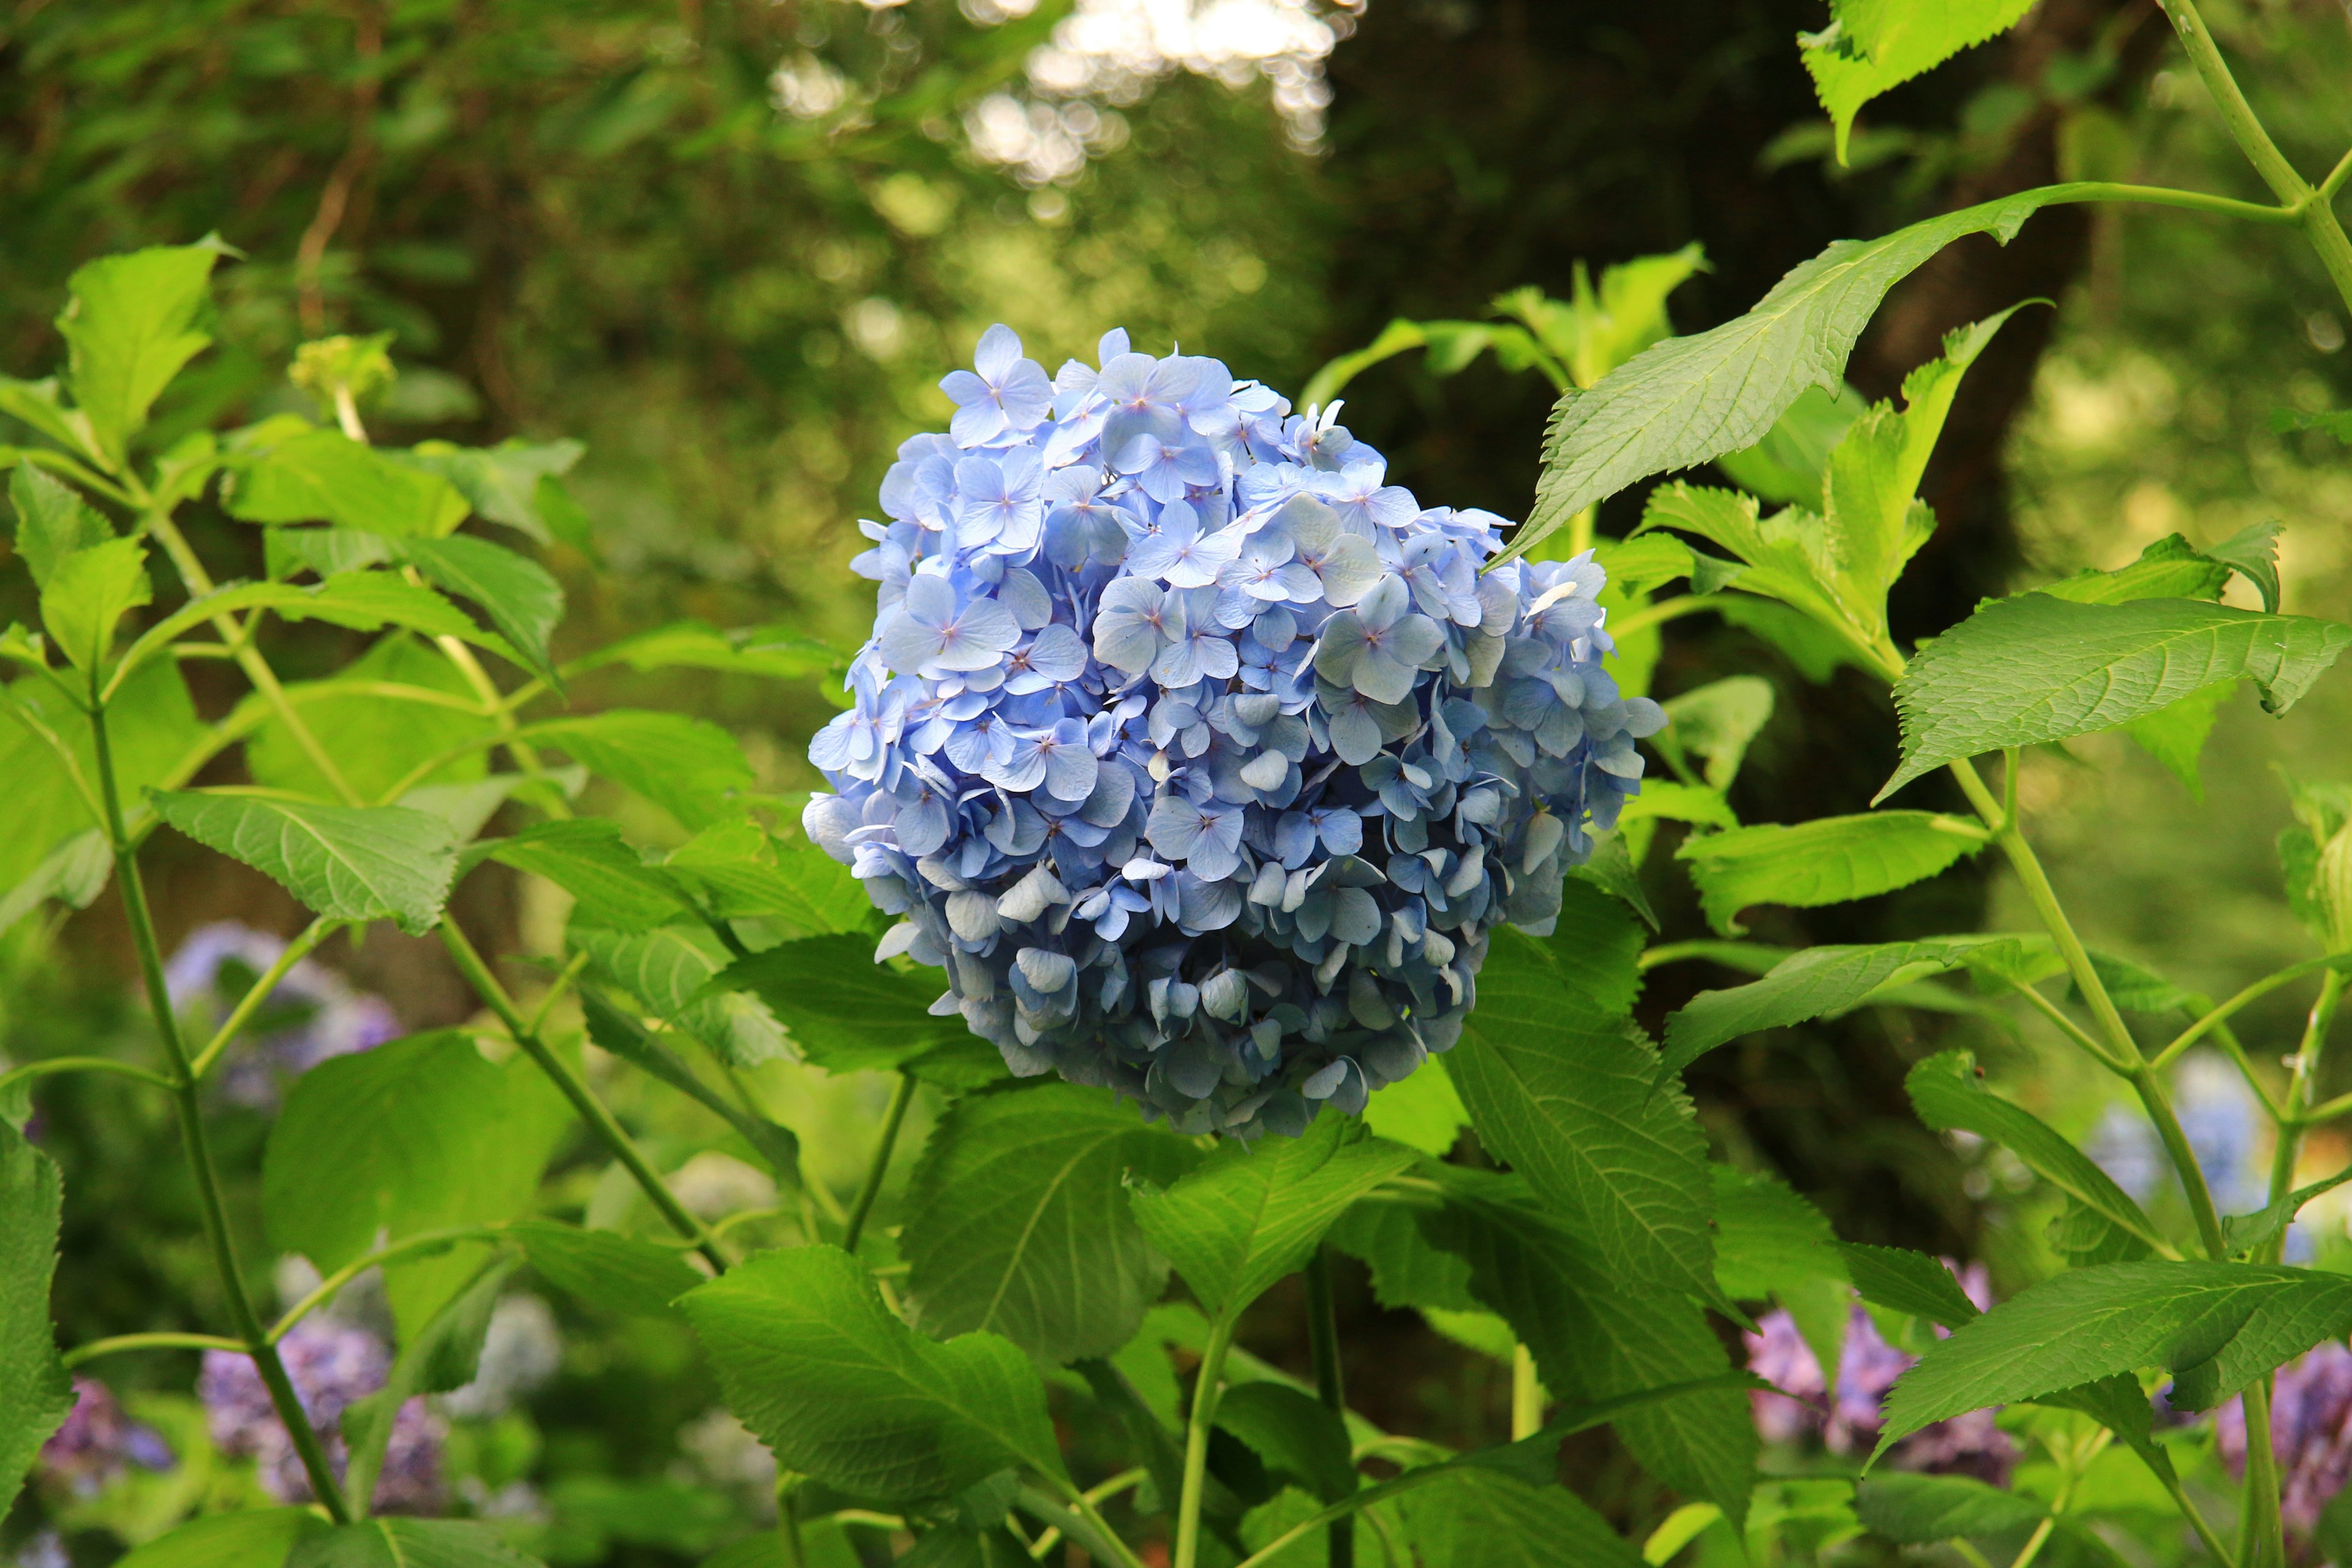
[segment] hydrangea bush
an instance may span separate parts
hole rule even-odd
[[[2129,198],[2301,231],[2352,306],[2352,248],[2332,210],[2352,162],[2315,187],[2266,140],[2188,0],[2167,0],[2184,47],[2278,200],[2082,184],[2033,190],[1807,261],[1746,317],[1676,338],[1662,305],[1696,252],[1629,262],[1565,301],[1511,296],[1508,323],[1409,323],[1318,376],[1319,389],[1410,340],[1541,371],[1562,388],[1527,521],[1423,506],[1335,418],[1198,355],[1140,353],[1118,331],[1050,378],[1003,326],[943,384],[952,417],[904,445],[855,568],[878,586],[872,637],[837,651],[779,627],[670,624],[595,648],[562,641],[562,565],[594,567],[567,442],[377,446],[365,424],[394,366],[383,339],[320,338],[289,370],[313,410],[200,429],[212,395],[175,378],[209,343],[213,243],[100,258],[70,279],[60,376],[0,382],[0,436],[30,622],[0,631],[16,880],[0,911],[119,907],[146,1019],[0,1068],[0,1553],[48,1568],[136,1547],[135,1568],[591,1563],[1006,1564],[1069,1555],[1119,1568],[1533,1568],[1954,1561],[2280,1568],[2341,1552],[2351,1309],[2327,1048],[2352,963],[2352,786],[2297,781],[2279,848],[2284,904],[2314,951],[2217,1002],[2083,940],[2032,843],[2026,751],[2116,731],[2191,781],[2219,704],[2242,687],[2284,714],[2352,647],[2352,627],[2283,610],[2277,528],[2152,543],[2137,560],[1990,599],[1930,637],[1889,621],[1888,595],[1938,523],[1917,492],[1960,382],[2013,311],[1959,329],[1882,405],[1833,395],[1845,357],[1883,293],[1943,245],[2061,203]],[[1887,1037],[1920,1124],[1966,1159],[1996,1247],[1975,1264],[1848,1241],[1682,1090],[1701,1057],[1867,1007],[1916,1016]],[[1810,670],[1886,690],[1900,762],[1868,811],[1742,824],[1732,791],[1775,687],[1747,670],[1650,700],[1664,626],[1713,613]],[[1397,1355],[1343,1357],[1336,1301],[1354,1269],[1378,1301],[1492,1359],[1509,1400],[1461,1452],[1350,1407],[1347,1376],[1400,1377]],[[2000,857],[2038,930],[1932,933],[1792,952],[1746,937],[1745,910],[1833,905],[1927,882],[1968,856]],[[808,751],[831,787],[800,800],[717,723],[608,701],[656,670],[847,692]],[[1806,54],[1835,118],[2020,9],[1962,0],[1934,12],[1843,4]],[[298,931],[201,927],[170,957],[145,878],[163,834],[268,877],[309,915]],[[421,1029],[425,987],[352,985],[343,943],[381,924],[431,940],[479,1011]],[[2010,1043],[2028,1027],[2112,1079],[2113,1105]],[[1629,535],[1598,536],[1596,504],[1653,479]],[[105,1207],[121,1191],[166,1194],[135,1230]],[[486,952],[521,878],[530,918]],[[8,936],[48,963],[57,923]]]
[[[855,569],[880,584],[875,634],[849,666],[854,701],[810,747],[836,793],[814,798],[803,825],[899,921],[878,950],[948,971],[941,1002],[1000,1049],[1012,1071],[1113,1088],[1186,1131],[1299,1132],[1326,1103],[1349,1114],[1459,1038],[1494,923],[1549,932],[1566,870],[1582,861],[1643,775],[1635,742],[1664,721],[1654,701],[1618,695],[1591,553],[1485,572],[1508,525],[1487,512],[1422,507],[1343,426],[1205,357],[1134,353],[1123,331],[1103,337],[1097,367],[1072,360],[1052,382],[1001,324],[941,386],[959,406],[949,431],[904,443]]]

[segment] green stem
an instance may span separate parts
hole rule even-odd
[[[2352,968],[2352,953],[2337,953],[2295,964],[2251,984],[2231,998],[2194,1021],[2158,1053],[2152,1065],[2160,1068],[2168,1066],[2207,1032],[2224,1022],[2251,1003],[2292,982],[2315,971],[2329,970],[2339,975],[2344,969]]]
[[[2280,1485],[2271,1429],[2272,1377],[2267,1374],[2245,1389],[2242,1396],[2247,1446],[2245,1479],[2246,1506],[2241,1531],[2239,1560],[2250,1568],[2279,1568],[2284,1562],[2283,1529],[2280,1508]]]
[[[203,1117],[201,1093],[171,1000],[161,952],[137,858],[126,835],[105,714],[100,708],[90,714],[96,769],[103,798],[107,833],[116,853],[118,883],[152,1016],[174,1069],[173,1096],[184,1147],[194,1182],[205,1233],[240,1346],[252,1357],[272,1404],[296,1450],[314,1493],[336,1524],[349,1523],[352,1516],[320,1441],[273,1344],[267,1341],[241,1274]]]
[[[463,976],[500,1020],[512,1038],[569,1100],[583,1121],[628,1173],[674,1231],[695,1246],[719,1272],[725,1272],[731,1261],[701,1222],[685,1209],[614,1117],[573,1068],[551,1049],[521,1015],[519,1008],[451,918],[445,916],[439,926],[445,944]]]
[[[1540,1432],[1543,1423],[1545,1393],[1532,1352],[1524,1342],[1514,1345],[1511,1419],[1511,1436],[1514,1441],[1523,1440]]]
[[[496,1227],[468,1226],[418,1234],[354,1259],[324,1277],[315,1288],[288,1309],[268,1332],[267,1339],[273,1344],[282,1340],[302,1319],[333,1298],[336,1293],[366,1270],[413,1254],[444,1248],[463,1241],[493,1239],[500,1234]]]
[[[257,980],[190,1065],[193,1075],[200,1080],[295,965],[318,946],[335,928],[337,923],[320,916],[288,944],[272,966]]]
[[[1196,1568],[1199,1554],[1209,1436],[1213,1422],[1224,1364],[1237,1324],[1234,1316],[1221,1316],[1212,1323],[1196,1376],[1187,1431],[1172,1568]]]
[[[173,1079],[147,1068],[105,1058],[85,1057],[59,1057],[36,1061],[0,1073],[0,1090],[5,1090],[17,1082],[69,1071],[92,1071],[133,1079],[172,1092],[180,1087]]]
[[[218,1350],[246,1353],[249,1346],[238,1341],[221,1336],[193,1333],[163,1331],[129,1334],[100,1339],[66,1352],[60,1359],[68,1370],[105,1355],[154,1349]]]
[[[1329,1246],[1319,1247],[1305,1269],[1308,1303],[1310,1349],[1318,1401],[1344,1425],[1346,1405]],[[1328,1562],[1330,1568],[1353,1568],[1355,1559],[1354,1518],[1349,1516],[1331,1521],[1328,1533]]]
[[[1608,628],[1613,637],[1622,638],[1685,616],[1713,607],[1714,595],[1682,595],[1632,611],[1611,624]],[[1589,536],[1580,546],[1571,540],[1571,554],[1591,546]]]
[[[2317,188],[2316,195],[2318,201],[2324,204],[2331,204],[2352,178],[2352,150],[2348,150]]]
[[[1080,1494],[1077,1500],[1093,1507],[1133,1488],[1150,1477],[1150,1468],[1139,1466],[1116,1475]],[[1065,1533],[1057,1525],[1045,1529],[1030,1550],[1031,1557],[1042,1561],[1064,1538]],[[1107,1524],[1097,1526],[1109,1534]]]
[[[782,1568],[803,1568],[805,1556],[797,1511],[797,1495],[803,1478],[794,1472],[779,1469],[775,1491],[778,1512],[777,1535]]]
[[[844,1250],[855,1254],[883,1184],[893,1151],[913,1095],[916,1080],[911,1073],[902,1071],[887,1110],[877,1143],[866,1175],[847,1217],[842,1244]]]

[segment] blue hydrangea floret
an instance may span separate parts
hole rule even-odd
[[[1205,357],[1134,353],[1123,331],[1103,338],[1096,368],[1073,360],[1051,381],[1001,324],[941,386],[958,406],[948,435],[919,434],[901,446],[855,570],[880,584],[875,633],[850,666],[852,705],[815,737],[810,754],[833,786],[807,807],[806,832],[860,877],[878,908],[903,918],[877,950],[947,971],[938,1013],[959,1012],[1016,1072],[1112,1087],[1187,1131],[1298,1132],[1325,1104],[1350,1113],[1459,1037],[1495,923],[1549,931],[1566,873],[1613,824],[1643,770],[1633,742],[1664,722],[1654,702],[1622,697],[1607,671],[1601,569],[1589,557],[1480,569],[1499,550],[1505,521],[1483,510],[1423,508],[1328,411],[1294,414],[1284,397]]]

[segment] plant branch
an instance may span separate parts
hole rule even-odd
[[[599,1141],[626,1170],[672,1229],[699,1250],[717,1270],[723,1273],[732,1262],[704,1225],[682,1205],[618,1121],[571,1065],[555,1053],[521,1014],[516,1004],[451,918],[445,915],[439,928],[447,951],[472,988],[499,1018],[515,1042],[545,1073]]]
[[[1196,1568],[1199,1554],[1209,1436],[1213,1422],[1224,1363],[1237,1326],[1234,1315],[1229,1313],[1213,1321],[1196,1374],[1187,1430],[1172,1568]],[[1302,1526],[1291,1534],[1303,1536],[1307,1527]],[[1319,1515],[1313,1523],[1319,1525],[1329,1521]]]
[[[1344,1426],[1346,1405],[1331,1266],[1331,1249],[1328,1244],[1318,1247],[1306,1268],[1310,1348],[1318,1400]],[[1328,1568],[1355,1568],[1354,1520],[1349,1517],[1332,1521],[1327,1534]]]
[[[493,1240],[500,1234],[495,1226],[467,1226],[419,1234],[355,1258],[324,1277],[308,1294],[286,1310],[266,1336],[272,1345],[282,1340],[303,1318],[333,1298],[340,1290],[364,1271],[412,1254],[443,1249],[467,1240]]]
[[[916,1080],[910,1072],[901,1072],[887,1107],[877,1145],[866,1173],[847,1216],[844,1233],[843,1249],[855,1255],[882,1185],[899,1131],[911,1101]]]
[[[289,1435],[314,1493],[338,1525],[352,1518],[320,1441],[273,1344],[267,1341],[241,1274],[203,1118],[201,1093],[174,1012],[136,853],[125,830],[105,712],[102,708],[90,713],[96,769],[103,797],[107,834],[116,855],[118,884],[153,1019],[175,1070],[174,1104],[207,1238],[241,1348],[252,1357],[273,1406]]]
[[[337,927],[338,922],[319,916],[284,949],[277,961],[256,981],[189,1066],[192,1075],[200,1080],[273,993],[288,973]]]
[[[2320,969],[2329,969],[2338,973],[2352,967],[2352,952],[2343,952],[2297,963],[2252,983],[2193,1022],[2162,1049],[2153,1060],[2153,1067],[2168,1066],[2207,1032],[2231,1017],[2245,1006],[2285,984]]]
[[[2316,189],[2316,199],[2323,204],[2331,204],[2352,178],[2352,149],[2347,152]]]
[[[107,1058],[69,1056],[47,1058],[20,1066],[0,1073],[0,1092],[19,1082],[70,1071],[91,1071],[133,1079],[171,1092],[181,1087],[173,1079],[148,1068]]]
[[[106,1355],[157,1349],[217,1350],[247,1354],[249,1346],[238,1341],[221,1336],[194,1333],[161,1331],[127,1334],[100,1339],[71,1349],[61,1356],[62,1364],[68,1370]]]

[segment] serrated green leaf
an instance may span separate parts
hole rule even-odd
[[[16,466],[9,479],[9,493],[16,516],[16,546],[38,585],[46,586],[58,563],[68,554],[103,543],[116,536],[110,523],[74,490],[28,462]]]
[[[2114,605],[2076,604],[2036,594],[1984,605],[1971,618],[1922,647],[1895,689],[1903,724],[1903,762],[1877,799],[1934,768],[1976,755],[2107,729],[2147,716],[2216,682],[2250,678],[2259,686],[2266,711],[2284,713],[2352,643],[2352,628],[2309,617],[2265,615],[2193,600],[2154,599]]]
[[[446,820],[402,806],[345,807],[258,795],[159,791],[148,796],[159,816],[182,833],[271,876],[313,912],[333,920],[363,922],[389,917],[412,935],[423,935],[436,924],[455,875],[458,845]]]
[[[1583,1568],[1638,1568],[1642,1556],[1586,1503],[1562,1487],[1538,1485],[1484,1468],[1465,1467],[1400,1498],[1396,1503],[1406,1522],[1406,1531],[1423,1568],[1553,1568],[1563,1563]]]
[[[313,1535],[297,1544],[284,1568],[540,1568],[538,1561],[512,1548],[491,1525],[472,1521],[388,1517],[371,1520]]]
[[[773,1449],[781,1465],[859,1496],[887,1501],[947,1497],[1009,1466],[1020,1466],[1067,1485],[1037,1373],[1010,1341],[975,1332],[941,1344],[914,1333],[887,1309],[863,1264],[834,1247],[819,1245],[761,1254],[684,1297],[683,1307],[709,1357],[730,1409]]]
[[[308,570],[323,577],[385,563],[394,559],[395,552],[391,537],[346,527],[312,528],[287,526],[271,528],[264,537],[265,560],[268,576],[273,580],[289,578]]]
[[[1705,782],[1717,791],[1727,790],[1737,776],[1748,748],[1772,715],[1776,696],[1771,683],[1756,676],[1736,676],[1720,679],[1677,695],[1663,703],[1670,726],[1652,739],[1654,744],[1675,758],[1697,758]]]
[[[754,1114],[703,1082],[685,1062],[596,991],[583,988],[582,1007],[589,1037],[599,1047],[613,1053],[700,1104],[735,1129],[782,1184],[797,1185],[801,1183],[799,1142],[790,1129]]]
[[[2176,1374],[2169,1400],[2175,1409],[2208,1409],[2320,1342],[2352,1330],[2352,1279],[2294,1268],[2207,1261],[2141,1261],[2076,1269],[2046,1280],[1953,1331],[1895,1384],[1885,1404],[1880,1451],[1929,1424],[1988,1405],[2019,1402],[2146,1368],[2165,1368]]]
[[[38,1450],[74,1407],[75,1394],[58,1355],[49,1313],[49,1293],[57,1256],[63,1185],[56,1164],[5,1120],[0,1118],[0,1513],[13,1501]]]
[[[823,936],[788,942],[734,962],[717,980],[718,985],[751,992],[765,1001],[811,1061],[831,1072],[894,1069],[969,1035],[960,1012],[935,1016],[929,1010],[943,984],[927,972],[909,975],[874,963],[872,942],[861,936]]]
[[[1427,1205],[1374,1199],[1359,1202],[1333,1226],[1328,1237],[1328,1245],[1364,1262],[1370,1270],[1375,1299],[1389,1310],[1418,1309],[1466,1313],[1478,1312],[1481,1304],[1470,1290],[1470,1268],[1463,1257],[1434,1245],[1424,1233],[1423,1215]]]
[[[2046,1516],[2044,1508],[2031,1498],[1998,1489],[1972,1477],[1952,1474],[1917,1474],[1895,1472],[1873,1476],[1857,1487],[1855,1513],[1867,1529],[1900,1544],[1928,1545],[1959,1537],[2003,1535],[2030,1529]]]
[[[635,933],[583,923],[569,930],[572,945],[589,954],[600,973],[642,1003],[646,1013],[669,1027],[701,1042],[724,1062],[745,1068],[783,1056],[782,1033],[772,1014],[754,995],[734,991],[714,992],[710,983],[730,963],[730,953],[708,927],[698,923],[681,923]]]
[[[2212,559],[2224,563],[2256,587],[2265,612],[2276,613],[2281,600],[2277,562],[2278,538],[2284,525],[2277,520],[2271,520],[2245,526],[2227,539],[2206,548],[2205,553]]]
[[[1847,1012],[1887,987],[1952,970],[2015,938],[1989,933],[1870,945],[1825,945],[1802,950],[1777,963],[1762,979],[1745,986],[1702,992],[1668,1019],[1664,1049],[1656,1069],[1662,1081],[1706,1052],[1739,1036]]]
[[[1201,1304],[1213,1318],[1234,1315],[1278,1279],[1302,1267],[1328,1229],[1358,1198],[1414,1163],[1412,1151],[1365,1135],[1347,1118],[1324,1115],[1297,1139],[1265,1138],[1253,1149],[1227,1142],[1192,1172],[1163,1189],[1139,1185],[1129,1194],[1133,1213],[1145,1236],[1174,1266]]]
[[[496,544],[463,534],[439,538],[411,538],[399,541],[399,556],[436,586],[477,604],[534,671],[560,686],[551,658],[550,638],[563,612],[564,597],[561,584],[537,563]]]
[[[1934,5],[1916,5],[1907,0],[1832,0],[1832,26],[1821,34],[1802,35],[1803,58],[1821,101],[1832,118],[1837,158],[1844,163],[1854,116],[1867,101],[2014,26],[2031,8],[2032,0],[1945,0]]]
[[[118,469],[124,463],[129,438],[142,427],[155,399],[185,363],[212,341],[195,323],[209,301],[209,275],[222,250],[214,244],[161,247],[101,258],[79,267],[68,280],[71,300],[57,323],[68,346],[68,381],[96,448]]]
[[[226,503],[230,515],[244,521],[271,524],[321,521],[374,534],[403,539],[437,539],[457,525],[469,510],[463,495],[440,476],[402,461],[332,429],[309,429],[281,440],[241,470],[226,488]]]
[[[1843,637],[1831,631],[1801,612],[1780,602],[1735,593],[1724,595],[1715,603],[1716,613],[1727,624],[1745,629],[1780,653],[1804,679],[1816,685],[1827,684],[1843,667],[1876,674],[1877,667]]]
[[[577,922],[627,932],[643,932],[698,914],[691,900],[662,867],[646,864],[623,838],[619,826],[609,819],[589,817],[541,822],[482,847],[483,857],[541,877],[571,894],[575,901],[572,917]]]
[[[1310,1394],[1281,1384],[1261,1381],[1239,1384],[1219,1396],[1214,1424],[1247,1446],[1276,1479],[1290,1480],[1328,1505],[1360,1489],[1349,1436],[1341,1416]]]
[[[1685,838],[1675,858],[1688,863],[1709,922],[1724,935],[1742,934],[1737,915],[1756,903],[1814,908],[1882,894],[1937,875],[1961,857],[1982,848],[1986,837],[1974,825],[1927,812],[1891,811],[1814,819],[1791,826],[1759,825]]]
[[[534,1218],[509,1226],[506,1234],[521,1246],[531,1266],[552,1285],[593,1304],[623,1314],[666,1316],[676,1300],[700,1284],[705,1277],[688,1265],[677,1250],[612,1231],[587,1229]]]
[[[1822,1366],[1837,1366],[1853,1293],[1833,1231],[1822,1213],[1777,1178],[1713,1164],[1717,1277],[1725,1295],[1736,1300],[1776,1300],[1790,1314]]]
[[[2228,580],[2230,568],[2192,546],[2177,532],[2148,545],[2135,563],[2115,571],[2085,570],[2034,591],[2075,603],[2118,604],[2150,598],[2218,599]]]
[[[2303,1205],[2352,1180],[2352,1166],[2331,1176],[2298,1188],[2252,1215],[2225,1216],[2222,1222],[2224,1240],[2231,1256],[2240,1258],[2251,1258],[2269,1247],[2286,1229]]]
[[[309,1508],[285,1507],[215,1514],[196,1518],[140,1546],[117,1561],[116,1568],[281,1568],[297,1542],[331,1528]]]
[[[1560,908],[1550,934],[1542,940],[1542,951],[1551,964],[1550,976],[1562,984],[1580,1005],[1600,1015],[1629,1015],[1641,990],[1640,955],[1644,944],[1643,933],[1624,903],[1590,884],[1572,882],[1563,887]]]
[[[699,830],[740,813],[736,797],[754,785],[754,775],[733,735],[714,724],[677,714],[618,709],[582,718],[548,721],[523,727],[522,739],[562,749],[593,773],[629,789],[664,809],[689,830]]]
[[[1791,510],[1763,517],[1754,497],[1675,480],[1651,492],[1639,530],[1671,529],[1701,537],[1733,553],[1745,566],[1737,581],[1740,590],[1783,603],[1862,650],[1871,647],[1874,628],[1863,623],[1840,598],[1835,587],[1838,566],[1830,551],[1830,542],[1821,518]]]
[[[286,690],[306,726],[334,762],[344,781],[365,800],[380,799],[431,758],[449,757],[417,783],[464,786],[483,779],[488,766],[484,750],[457,751],[470,740],[487,741],[497,730],[491,720],[447,705],[382,696],[379,686],[404,687],[472,700],[475,694],[442,653],[406,637],[383,637],[327,680],[288,683]],[[282,719],[273,712],[249,734],[244,749],[248,773],[257,785],[329,800],[337,793]],[[486,814],[464,824],[457,836],[470,838]],[[497,801],[513,786],[499,785]]]
[[[302,1254],[326,1273],[376,1247],[379,1234],[394,1241],[431,1231],[508,1221],[527,1211],[537,1192],[541,1173],[569,1119],[565,1104],[529,1059],[518,1056],[494,1067],[463,1030],[415,1036],[321,1063],[298,1080],[269,1138],[262,1173],[262,1209],[272,1246]],[[481,1265],[481,1248],[470,1245],[446,1256],[393,1267],[386,1285],[398,1320],[412,1333]]]
[[[1906,1076],[1906,1089],[1922,1122],[1937,1131],[1965,1131],[2005,1147],[2052,1185],[2140,1245],[2165,1251],[2165,1240],[2135,1200],[2069,1142],[2031,1112],[1985,1089],[1969,1052],[1946,1051],[1916,1065]],[[2083,1383],[2102,1373],[2071,1380]]]
[[[1422,1173],[1444,1187],[1444,1206],[1420,1216],[1426,1239],[1468,1261],[1475,1296],[1503,1316],[1534,1355],[1545,1386],[1563,1401],[1599,1402],[1722,1375],[1728,1371],[1727,1355],[1697,1302],[1636,1286],[1535,1198],[1519,1178],[1454,1166],[1424,1165]],[[1737,1521],[1746,1510],[1759,1445],[1744,1393],[1734,1386],[1696,1389],[1625,1411],[1611,1423],[1635,1459],[1652,1475],[1685,1494],[1715,1501]]]
[[[830,646],[796,634],[784,626],[744,628],[723,632],[696,620],[676,623],[612,643],[575,661],[570,668],[579,671],[621,662],[640,672],[670,668],[699,668],[716,671],[782,679],[824,674],[845,666],[846,655]]]
[[[1925,1254],[1894,1247],[1840,1242],[1838,1249],[1847,1275],[1862,1300],[1873,1305],[1922,1318],[1946,1328],[1955,1327],[1979,1315],[1979,1310],[1962,1289],[1951,1272],[1938,1260]]]
[[[87,416],[80,410],[66,406],[55,377],[26,382],[0,375],[0,413],[16,419],[45,435],[73,454],[104,462],[97,445]]]
[[[426,441],[398,456],[402,460],[442,477],[461,493],[478,515],[522,531],[540,543],[547,543],[556,536],[540,505],[539,488],[542,479],[558,479],[571,470],[586,449],[582,443],[569,438],[538,444],[511,438],[487,448],[462,447],[444,441]]]
[[[112,646],[116,626],[128,610],[152,602],[152,587],[144,565],[146,550],[137,539],[121,537],[56,557],[39,597],[42,620],[50,638],[76,667],[93,671],[103,663]]]
[[[913,1175],[900,1245],[920,1326],[942,1336],[981,1329],[1002,1334],[1033,1354],[1055,1362],[1110,1354],[1130,1340],[1164,1287],[1166,1269],[1129,1212],[1124,1184],[1130,1178],[1165,1186],[1199,1163],[1192,1141],[1141,1122],[1133,1107],[1101,1090],[1049,1082],[962,1097],[938,1121]]]
[[[2204,798],[2200,764],[2201,752],[2221,709],[2238,691],[2238,681],[2217,682],[2150,714],[2122,725],[2124,733],[2182,782],[2193,800],[2201,804]]]
[[[1675,1093],[1654,1092],[1659,1058],[1628,1018],[1594,1007],[1570,1005],[1576,991],[1550,951],[1509,928],[1497,928],[1480,979],[1479,1000],[1447,1065],[1486,1147],[1522,1173],[1546,1204],[1598,1249],[1619,1278],[1639,1287],[1710,1299],[1717,1295],[1707,1221],[1709,1192],[1702,1139],[1687,1104]]]
[[[1591,388],[1564,394],[1553,414],[1536,504],[1507,555],[1520,553],[1586,507],[1650,475],[1690,468],[1757,443],[1808,386],[1839,389],[1852,348],[1885,291],[1954,239],[1989,232],[2005,244],[2036,210],[2079,195],[2077,188],[2061,185],[2031,190],[1927,220],[1872,241],[1841,241],[1792,270],[1748,313],[1709,331],[1665,341],[1645,351]]]
[[[758,917],[778,922],[789,937],[849,934],[867,930],[877,913],[861,882],[844,866],[806,839],[782,840],[747,818],[709,827],[677,847],[663,862],[666,868],[698,889],[722,918]]]

